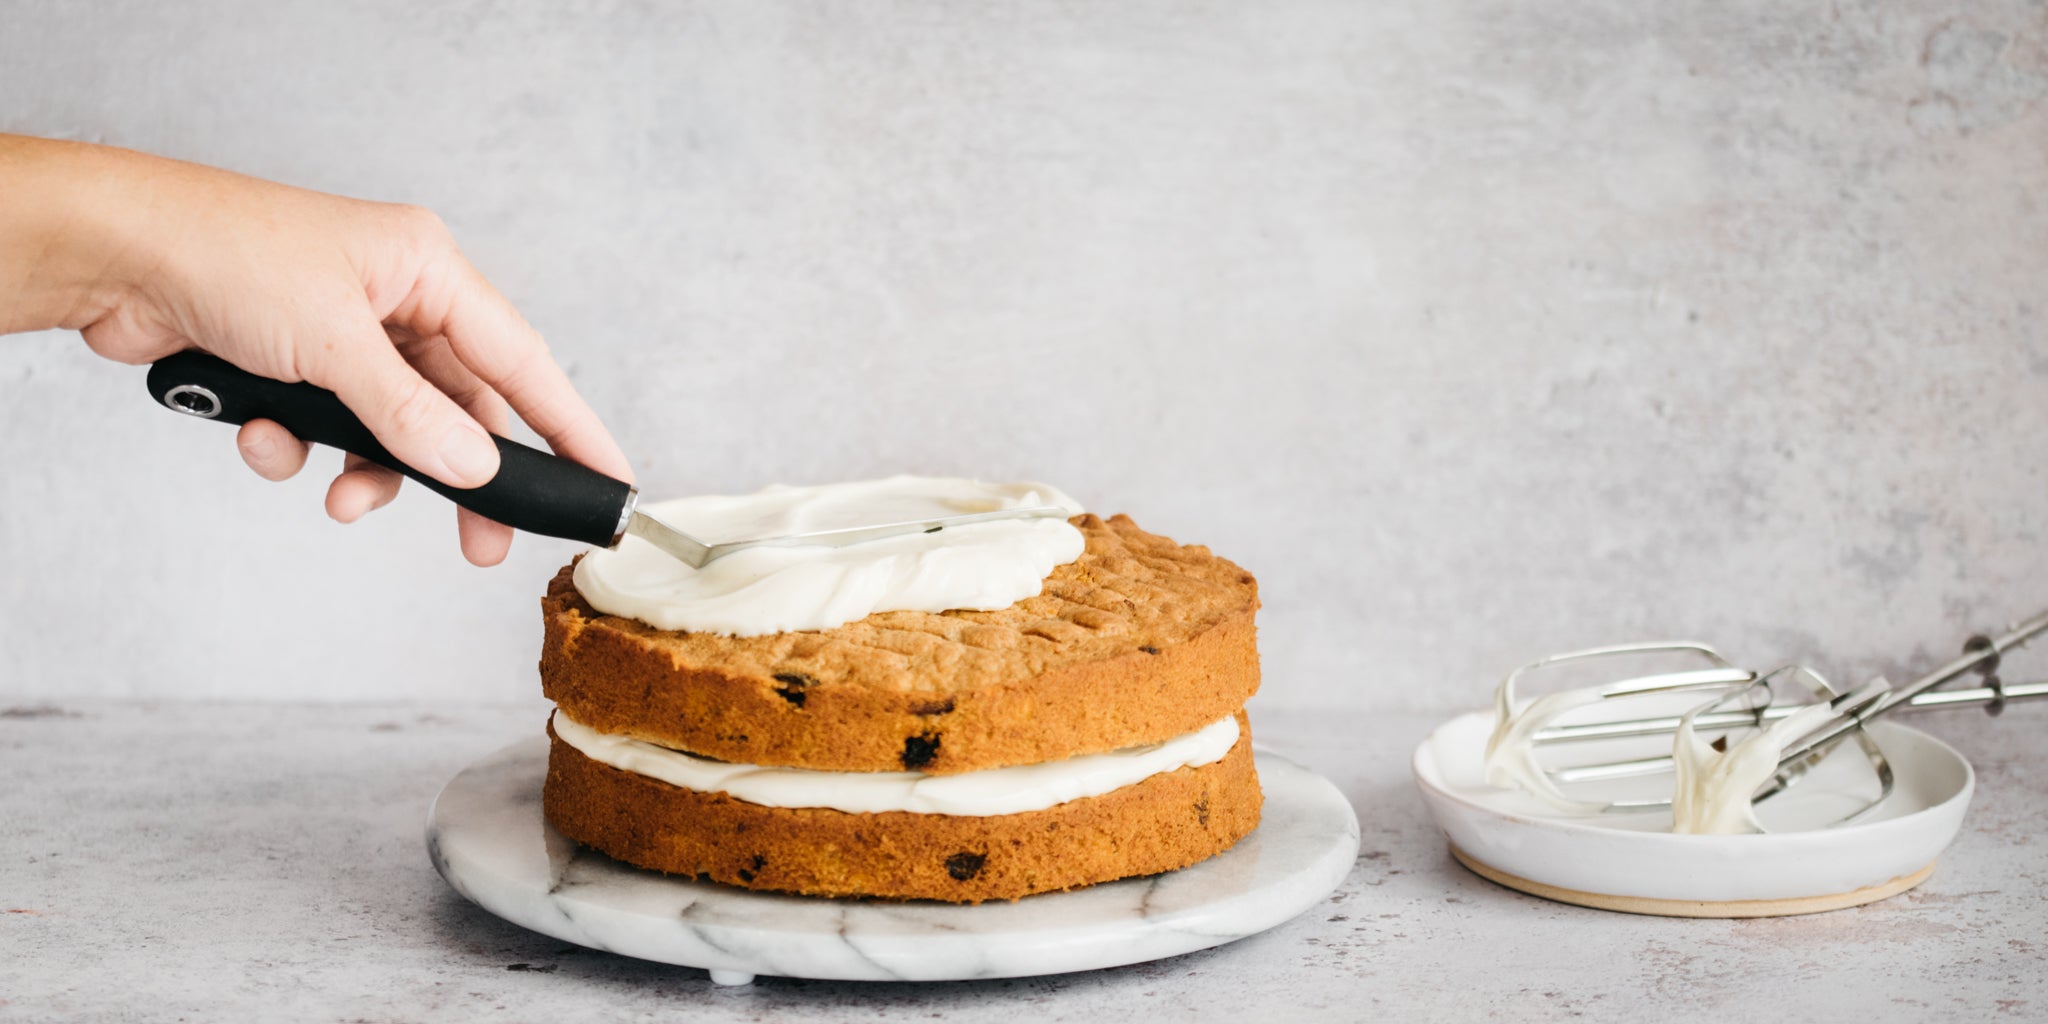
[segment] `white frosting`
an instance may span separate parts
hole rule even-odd
[[[1672,803],[1673,832],[1685,834],[1738,834],[1764,831],[1754,812],[1753,795],[1775,772],[1784,751],[1794,741],[1813,731],[1835,714],[1826,702],[1800,709],[1721,752],[1695,734],[1690,714],[1682,718],[1673,749],[1675,779]]]
[[[828,629],[885,610],[995,610],[1038,594],[1052,568],[1078,558],[1086,542],[1078,529],[1057,517],[978,524],[839,547],[814,546],[747,549],[694,570],[635,536],[625,537],[616,549],[591,551],[577,565],[573,578],[579,592],[597,610],[639,620],[657,628],[749,636],[788,631]],[[693,497],[643,505],[642,511],[711,543],[1050,504],[1081,512],[1079,504],[1051,487],[1033,483],[993,484],[963,479],[899,476],[886,479],[808,487],[774,486],[752,495]]]
[[[1754,815],[1753,795],[1774,773],[1785,749],[1834,715],[1829,705],[1822,703],[1800,709],[1721,752],[1698,737],[1692,726],[1692,715],[1683,716],[1673,743],[1674,785],[1672,796],[1673,832],[1684,834],[1736,834],[1764,831]],[[1609,805],[1570,798],[1546,773],[1535,753],[1534,733],[1563,714],[1602,701],[1600,686],[1569,689],[1533,700],[1518,709],[1510,706],[1505,683],[1496,693],[1496,723],[1485,750],[1484,768],[1486,784],[1499,788],[1523,790],[1564,815],[1598,814]]]
[[[1562,792],[1545,772],[1535,753],[1534,734],[1545,724],[1569,711],[1601,701],[1601,687],[1590,687],[1561,691],[1531,701],[1518,710],[1510,706],[1509,687],[1505,682],[1496,691],[1496,726],[1487,743],[1484,762],[1486,783],[1499,788],[1524,790],[1557,810],[1570,814],[1596,814],[1606,805],[1572,799]]]
[[[555,735],[592,760],[694,791],[722,793],[750,803],[777,808],[827,808],[853,813],[905,812],[962,816],[995,816],[1042,810],[1073,800],[1097,796],[1182,767],[1197,767],[1221,760],[1237,742],[1240,730],[1234,715],[1197,731],[1165,742],[1043,763],[948,775],[930,775],[914,772],[835,772],[713,761],[626,737],[602,733],[574,721],[557,709],[552,720]]]

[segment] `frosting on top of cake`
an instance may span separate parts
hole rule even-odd
[[[1063,519],[1045,518],[976,524],[840,547],[805,546],[746,549],[695,570],[632,535],[615,549],[590,551],[575,567],[575,587],[594,609],[664,629],[742,636],[831,628],[883,611],[994,610],[1038,594],[1052,568],[1078,558],[1085,545],[1081,532]],[[987,483],[960,478],[900,477],[807,487],[773,486],[751,495],[695,497],[643,504],[641,510],[711,543],[1048,504],[1083,512],[1076,501],[1043,483]]]
[[[1046,762],[947,775],[929,775],[917,772],[837,772],[714,761],[623,736],[601,733],[574,721],[557,708],[553,717],[553,731],[562,741],[597,762],[694,791],[723,793],[742,801],[775,808],[827,808],[850,813],[903,812],[977,817],[1026,813],[1109,792],[1182,767],[1198,767],[1219,761],[1236,745],[1241,731],[1234,715],[1165,742]]]

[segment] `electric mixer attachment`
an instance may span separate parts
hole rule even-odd
[[[1900,688],[1879,679],[1843,692],[1806,665],[1790,664],[1762,673],[1739,667],[1707,645],[1695,643],[1645,643],[1596,648],[1547,657],[1510,672],[1496,691],[1496,725],[1486,751],[1488,781],[1496,786],[1524,789],[1558,810],[1576,814],[1635,814],[1671,809],[1681,823],[1698,810],[1700,786],[1716,783],[1750,794],[1743,814],[1759,829],[1749,809],[1791,788],[1851,739],[1865,758],[1871,783],[1834,824],[1853,822],[1875,809],[1894,788],[1893,774],[1881,748],[1864,725],[1894,711],[1977,705],[1996,716],[2011,701],[2048,697],[2048,680],[2009,685],[1997,675],[2004,653],[2048,631],[2048,612],[2043,612],[1994,637],[1978,634],[1964,643],[1962,655]],[[1681,662],[1686,666],[1548,694],[1522,703],[1516,694],[1533,676],[1630,658]],[[1604,741],[1673,737],[1672,754],[1597,761],[1593,749]],[[1616,782],[1676,775],[1676,786],[1626,790]],[[1942,687],[1975,673],[1980,685],[1949,690]],[[1796,684],[1805,695],[1787,697],[1778,691]],[[1710,746],[1693,740],[1698,733],[1719,736]]]

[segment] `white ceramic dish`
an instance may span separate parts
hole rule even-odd
[[[1847,791],[1868,781],[1851,773],[1854,759],[1831,759],[1793,789],[1767,803],[1767,835],[1671,835],[1669,812],[1623,816],[1564,817],[1521,792],[1497,789],[1484,783],[1483,754],[1493,715],[1478,711],[1444,723],[1417,748],[1411,765],[1426,802],[1459,859],[1487,878],[1547,898],[1622,911],[1698,917],[1776,916],[1853,906],[1903,891],[1927,877],[1936,858],[1957,834],[1974,788],[1973,770],[1959,753],[1929,735],[1886,721],[1870,726],[1892,764],[1897,784],[1883,803],[1854,824],[1828,828],[1854,801]]]
[[[446,785],[431,811],[427,839],[432,862],[453,888],[485,909],[515,924],[576,944],[645,959],[709,969],[715,982],[742,985],[758,974],[817,979],[884,980],[952,980],[1040,975],[1132,964],[1216,946],[1275,927],[1318,903],[1341,883],[1355,860],[1360,830],[1347,799],[1326,779],[1262,750],[1256,753],[1265,802],[1261,826],[1227,852],[1183,870],[1058,893],[971,906],[938,903],[837,900],[766,894],[641,870],[580,847],[546,825],[540,804],[548,741],[538,736],[499,751],[464,770]]]

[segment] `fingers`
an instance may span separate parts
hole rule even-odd
[[[509,428],[510,413],[502,399],[464,366],[441,337],[421,338],[405,330],[386,336],[380,327],[378,343],[358,349],[358,361],[367,365],[368,372],[350,375],[350,367],[336,368],[344,375],[327,383],[401,461],[446,480],[424,457],[404,451],[393,438],[432,432],[436,427],[421,427],[443,413],[452,413],[457,423],[440,429],[472,435],[489,450],[489,469],[471,481],[451,480],[457,486],[474,486],[488,481],[496,472],[497,450],[484,429],[502,432]],[[350,454],[344,462],[344,470],[329,487],[326,505],[329,516],[349,524],[396,498],[402,479],[400,474]],[[463,553],[472,563],[488,567],[504,560],[514,533],[510,528],[458,508],[458,529]],[[379,396],[399,396],[381,403]]]
[[[329,517],[343,523],[353,523],[369,512],[386,505],[396,497],[403,479],[399,474],[349,453],[344,459],[344,470],[329,487],[326,504]],[[282,481],[296,474],[308,459],[309,446],[274,421],[257,419],[244,424],[237,436],[238,447],[246,463],[261,476],[271,481]]]
[[[404,479],[395,472],[351,455],[346,458],[344,471],[330,486],[325,504],[330,517],[345,524],[351,523],[394,500]],[[465,558],[475,565],[487,567],[501,563],[507,555],[514,533],[510,528],[458,507],[457,512],[460,545]]]
[[[304,376],[312,382],[335,392],[395,457],[418,471],[456,487],[470,488],[488,482],[498,469],[498,450],[481,425],[402,357],[382,327],[364,311],[358,320],[342,328],[342,337],[333,343],[309,348]]]
[[[302,468],[308,458],[308,446],[275,421],[255,418],[245,423],[237,434],[238,450],[247,465],[266,480],[280,481],[290,478]]]
[[[401,332],[400,350],[426,379],[448,394],[490,431],[502,435],[509,432],[511,417],[505,402],[466,367],[453,353],[443,337],[416,339]],[[513,538],[513,529],[457,506],[458,535],[464,556],[476,566],[491,566],[503,562]]]
[[[461,549],[466,559],[480,567],[494,566],[503,561],[509,551],[514,531],[510,528],[465,509],[457,507],[458,532]]]
[[[511,416],[504,400],[465,366],[452,350],[446,338],[438,336],[420,338],[405,330],[393,328],[390,332],[401,355],[426,380],[452,399],[488,431],[501,435],[509,433]]]
[[[344,470],[329,487],[326,504],[329,517],[343,523],[351,523],[394,499],[402,482],[401,475],[349,453],[344,459]],[[238,447],[246,463],[261,476],[271,481],[282,481],[296,474],[308,459],[309,446],[274,421],[256,419],[244,424],[237,436]]]
[[[396,497],[403,479],[400,474],[350,453],[344,460],[344,471],[330,484],[325,503],[327,512],[332,519],[345,524],[353,523],[368,513],[387,504]]]
[[[535,330],[460,254],[450,250],[438,273],[422,279],[420,301],[411,306],[421,334],[445,336],[454,355],[485,384],[496,391],[555,452],[619,479],[632,480],[631,466],[595,413],[578,394]]]

